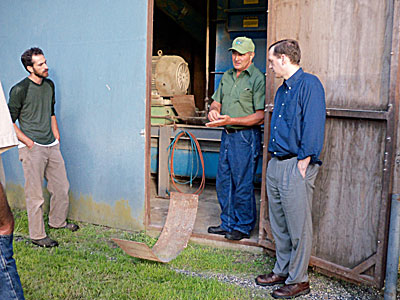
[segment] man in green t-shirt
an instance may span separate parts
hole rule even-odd
[[[44,177],[48,182],[47,187],[51,196],[50,200],[49,223],[50,228],[65,228],[75,232],[79,227],[75,224],[66,222],[69,206],[69,199],[68,194],[69,186],[63,158],[60,151],[60,136],[54,110],[55,98],[54,83],[48,79],[48,66],[42,50],[38,48],[32,48],[25,51],[21,57],[22,63],[30,75],[12,87],[8,106],[17,136],[20,142],[19,149],[19,158],[23,166],[25,181],[25,193],[28,216],[30,238],[34,244],[43,247],[56,247],[58,243],[48,237],[45,231],[42,206],[44,202],[42,189]],[[18,119],[19,128],[15,123]]]
[[[265,76],[252,62],[255,55],[255,46],[252,40],[246,37],[238,37],[233,42],[231,47],[233,68],[225,72],[217,89],[212,97],[213,101],[208,115],[210,122],[205,125],[211,127],[223,126],[216,182],[217,195],[221,208],[221,224],[217,226],[209,226],[208,233],[224,235],[228,240],[240,240],[244,238],[249,238],[256,221],[256,206],[253,182],[258,158],[261,151],[260,125],[264,120],[265,92]]]

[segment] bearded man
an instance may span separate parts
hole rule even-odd
[[[43,211],[42,207],[44,202],[42,187],[44,178],[48,181],[47,187],[51,196],[50,200],[49,223],[50,228],[65,228],[75,232],[79,227],[75,224],[66,222],[69,206],[69,199],[68,194],[69,186],[64,161],[60,151],[60,135],[55,114],[55,90],[54,83],[46,77],[49,77],[47,62],[41,48],[32,48],[25,51],[21,57],[21,62],[30,75],[12,87],[8,106],[19,142],[19,158],[23,166],[25,181],[25,193],[29,227],[29,233],[33,244],[43,247],[53,247],[58,246],[57,241],[50,239],[46,233],[43,218]],[[19,128],[15,123],[18,119]]]

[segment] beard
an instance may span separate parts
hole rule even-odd
[[[47,78],[49,76],[48,71],[44,71],[40,72],[35,69],[33,69],[34,71],[33,73],[38,77],[44,79],[42,78]]]

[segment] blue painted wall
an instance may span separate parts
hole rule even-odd
[[[144,135],[145,121],[146,80],[147,1],[117,0],[88,0],[84,1],[72,0],[67,1],[57,0],[0,0],[0,50],[1,68],[0,77],[7,99],[10,88],[16,83],[28,75],[20,62],[20,56],[25,49],[36,46],[43,48],[50,70],[50,77],[56,84],[56,113],[61,135],[61,150],[63,154],[71,187],[71,198],[77,200],[71,202],[74,217],[86,221],[124,228],[129,227],[138,227],[143,226],[145,181],[145,139]],[[22,168],[18,158],[18,151],[14,149],[3,155],[8,187],[23,186],[24,182]],[[118,214],[113,210],[119,201],[124,201],[123,205],[133,221],[118,224]],[[78,206],[86,201],[85,206]],[[91,212],[87,209],[100,210]]]

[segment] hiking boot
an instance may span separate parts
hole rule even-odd
[[[58,242],[49,238],[47,235],[45,238],[34,240],[36,239],[33,239],[31,240],[33,244],[37,245],[37,246],[49,248],[53,247],[57,247],[58,246]]]
[[[64,227],[60,227],[56,228],[57,227],[53,227],[49,225],[49,228],[54,229],[67,229],[73,232],[77,231],[79,228],[79,226],[73,223],[67,223]]]

